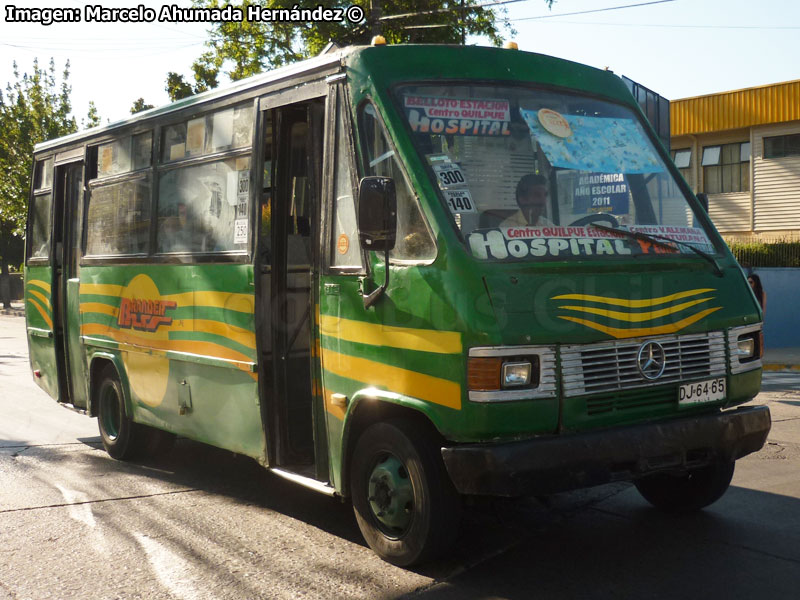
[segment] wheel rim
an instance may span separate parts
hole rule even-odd
[[[104,430],[108,438],[113,441],[116,440],[119,434],[121,419],[119,398],[112,386],[108,386],[103,390],[100,400],[100,408],[101,422]]]
[[[392,536],[399,536],[407,531],[413,518],[414,508],[414,498],[413,487],[406,468],[402,461],[390,454],[385,454],[378,459],[370,474],[368,482],[368,500],[373,517],[383,531]]]

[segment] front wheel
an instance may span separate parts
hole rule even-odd
[[[396,420],[371,425],[361,435],[354,451],[350,476],[352,500],[358,525],[369,546],[383,559],[398,566],[407,566],[435,558],[450,546],[455,538],[460,516],[460,499],[447,474],[440,455],[440,446],[424,426],[408,420]]]
[[[659,473],[645,477],[634,482],[641,495],[651,504],[662,511],[676,513],[683,513],[697,511],[717,501],[729,487],[734,472],[735,462],[724,461],[680,474]]]

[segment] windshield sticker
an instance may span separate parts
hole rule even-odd
[[[409,123],[414,133],[444,134],[466,136],[501,136],[510,135],[510,106],[508,100],[484,99],[465,99],[431,96],[405,95],[404,105]]]
[[[445,200],[452,214],[465,213],[475,213],[476,209],[469,190],[464,189],[460,190],[447,190],[443,192]]]
[[[552,166],[592,172],[634,174],[662,172],[663,169],[653,148],[632,119],[592,117],[571,115],[561,116],[567,123],[572,133],[569,137],[560,137],[547,130],[539,120],[539,111],[520,109],[521,114],[527,124],[534,142],[538,142]]]
[[[463,187],[466,183],[466,179],[463,172],[457,163],[449,163],[434,164],[432,167],[438,181],[440,189],[447,189],[455,187]]]
[[[584,227],[547,226],[542,227],[525,226],[478,230],[471,233],[467,239],[471,252],[476,258],[484,260],[498,260],[546,257],[609,256],[652,254],[672,254],[681,252],[681,247],[666,240],[648,240],[631,238],[621,233],[607,232],[590,226]],[[700,228],[660,226],[633,226],[629,230],[647,234],[661,236],[691,244],[701,250],[713,252],[713,246]]]
[[[234,235],[233,244],[246,244],[248,240],[248,218],[242,219],[236,219],[234,222]]]
[[[571,136],[572,132],[568,122],[560,113],[549,109],[540,109],[538,112],[538,119],[540,124],[545,130],[559,138],[567,138]]]
[[[700,250],[711,253],[715,252],[714,246],[702,228],[655,225],[632,225],[627,228],[632,231],[648,235],[655,236],[666,237],[679,242],[690,244]]]
[[[608,213],[623,215],[629,213],[629,187],[624,175],[620,173],[587,173],[579,177],[573,191],[573,214]]]

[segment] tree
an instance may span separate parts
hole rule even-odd
[[[145,103],[144,99],[141,97],[135,101],[132,106],[130,110],[131,114],[133,114],[154,108],[154,105]]]
[[[82,121],[82,127],[85,129],[97,127],[101,124],[101,118],[94,102],[90,100],[86,122]]]
[[[14,66],[15,83],[9,83],[4,94],[0,91],[0,193],[0,302],[7,308],[10,302],[8,282],[9,264],[20,264],[23,258],[23,242],[33,157],[33,147],[37,143],[75,132],[78,124],[70,114],[71,110],[68,60],[61,76],[61,82],[57,82],[55,62],[51,59],[48,69],[40,68],[38,60],[34,60],[32,75],[26,73],[20,76],[16,62]]]
[[[167,90],[173,101],[216,86],[220,73],[225,73],[232,81],[318,54],[331,41],[340,46],[369,43],[374,34],[381,33],[390,44],[409,43],[463,43],[466,35],[486,36],[496,46],[502,42],[501,31],[512,32],[503,7],[489,8],[484,0],[358,0],[352,2],[327,1],[319,3],[326,7],[345,8],[355,4],[363,9],[364,18],[358,22],[296,22],[261,20],[247,21],[247,8],[253,6],[272,9],[292,9],[298,6],[296,0],[241,0],[244,20],[214,23],[210,29],[205,51],[192,65],[194,84],[185,81],[182,75],[172,72],[168,74]],[[221,8],[227,4],[227,0],[193,0],[194,8]],[[554,0],[543,0],[550,7]]]

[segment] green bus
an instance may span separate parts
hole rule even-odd
[[[167,450],[176,434],[249,456],[282,477],[350,501],[367,543],[385,560],[405,566],[443,554],[456,535],[464,497],[543,494],[629,479],[649,502],[665,511],[695,511],[717,500],[729,486],[736,459],[762,448],[771,424],[767,407],[738,407],[760,392],[762,314],[738,266],[624,84],[615,74],[543,55],[496,48],[376,45],[338,50],[114,123],[37,145],[30,200],[25,271],[27,329],[33,378],[53,399],[97,418],[105,449],[118,460]]]

